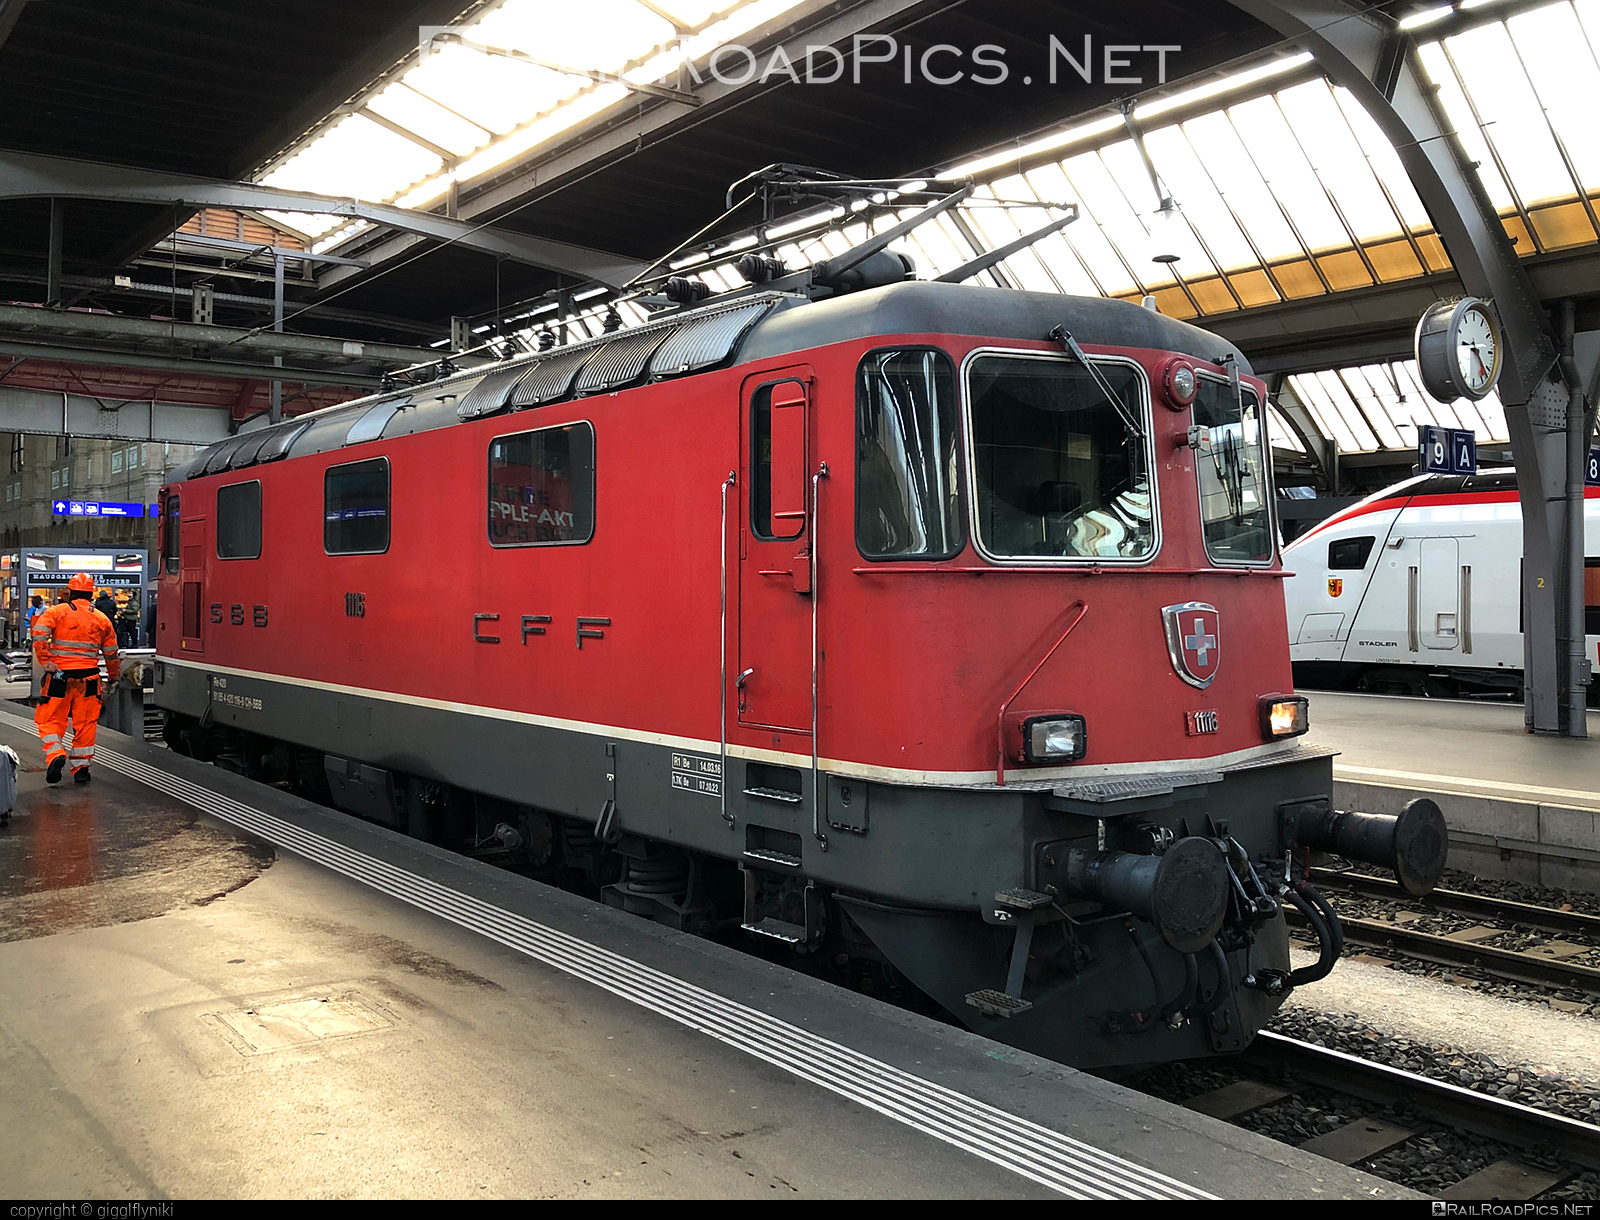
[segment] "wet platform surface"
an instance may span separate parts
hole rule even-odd
[[[0,740],[16,750],[22,762],[17,803],[7,829],[0,833],[0,942],[145,919],[214,901],[254,879],[274,861],[272,846],[202,817],[194,808],[176,803],[108,769],[91,767],[91,784],[45,784],[42,750],[22,730],[0,725]]]
[[[0,1146],[0,1179],[13,1197],[613,1197],[1058,1198],[1070,1192],[1015,1169],[1031,1157],[1064,1167],[1079,1193],[1303,1198],[1404,1196],[1397,1188],[1246,1132],[733,952],[435,850],[112,733],[102,736],[129,772],[154,764],[167,788],[235,816],[261,817],[300,846],[282,851],[102,765],[88,789],[49,789],[29,770],[12,827],[1,832],[0,1092],[7,1120]],[[400,869],[461,900],[486,903],[559,948],[544,961],[312,862],[319,843]],[[793,1066],[806,1046],[840,1056],[865,1101]],[[31,760],[25,728],[0,715],[0,738]],[[742,1050],[713,1031],[738,1019]],[[977,1120],[979,1135],[954,1143],[948,1131]],[[706,1010],[691,1022],[676,1005]]]

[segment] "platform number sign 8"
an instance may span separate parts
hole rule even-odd
[[[1600,486],[1600,448],[1589,448],[1587,455],[1585,473],[1585,481],[1588,486]]]

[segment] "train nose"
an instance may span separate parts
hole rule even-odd
[[[1443,875],[1448,852],[1448,830],[1438,805],[1428,798],[1417,798],[1408,803],[1399,815],[1333,811],[1323,806],[1301,806],[1293,810],[1292,824],[1285,828],[1294,842],[1304,846],[1337,852],[1349,859],[1391,868],[1402,886],[1413,895],[1423,896],[1436,887]]]
[[[1229,896],[1228,865],[1219,847],[1207,838],[1189,837],[1178,840],[1160,856],[1114,851],[1072,850],[1067,861],[1066,884],[1070,891],[1113,908],[1127,910],[1152,924],[1171,947],[1182,953],[1197,953],[1214,939],[1223,925]]]

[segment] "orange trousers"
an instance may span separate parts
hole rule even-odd
[[[71,770],[75,772],[91,763],[102,700],[86,693],[86,681],[82,679],[68,679],[66,694],[46,699],[50,683],[47,676],[35,714],[35,720],[48,766],[56,757],[69,754],[63,742],[70,720],[73,740],[68,761]]]

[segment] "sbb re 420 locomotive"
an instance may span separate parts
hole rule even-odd
[[[589,885],[612,904],[692,932],[748,937],[939,1007],[984,1034],[1082,1066],[1140,1063],[1242,1049],[1293,986],[1325,975],[1340,948],[1337,919],[1302,874],[1311,848],[1392,865],[1417,889],[1440,876],[1446,840],[1437,807],[1423,800],[1397,820],[1333,810],[1330,752],[1305,743],[1306,701],[1293,695],[1261,383],[1219,337],[1131,303],[907,280],[819,299],[754,288],[611,333],[248,432],[202,451],[166,487],[155,694],[174,747],[318,794],[340,808],[438,842],[508,854],[528,872]],[[1292,969],[1282,909],[1298,906],[1322,940],[1321,962]]]

